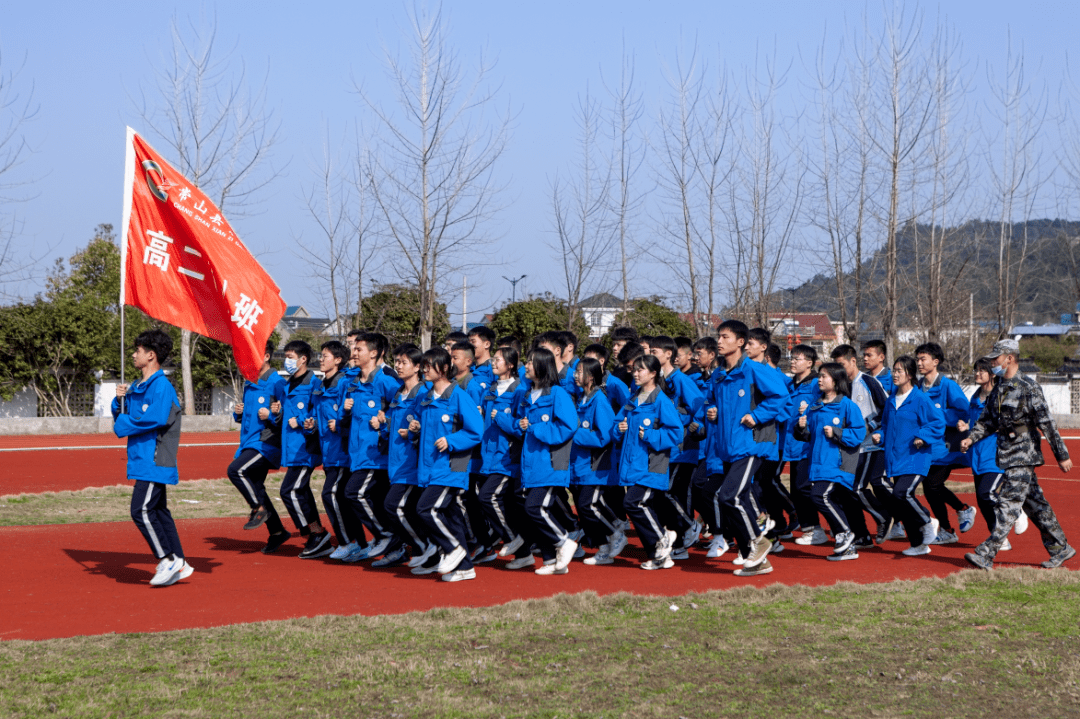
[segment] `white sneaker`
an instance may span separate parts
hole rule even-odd
[[[601,565],[607,565],[615,563],[613,557],[602,549],[591,556],[584,559],[583,563],[590,566]]]
[[[628,539],[624,531],[619,530],[609,537],[608,551],[607,554],[612,558],[619,556],[628,544]]]
[[[555,565],[557,569],[565,569],[576,553],[579,546],[576,541],[567,537],[556,549],[556,554]]]
[[[411,567],[419,567],[426,563],[438,550],[438,545],[434,542],[430,542],[425,547],[422,553],[413,557],[407,562],[407,566]]]
[[[193,567],[189,564],[185,560],[182,568],[177,576],[177,580],[186,579],[191,576],[194,572]]]
[[[564,566],[560,568],[555,562],[549,564],[545,563],[540,567],[535,570],[535,574],[544,576],[551,575],[563,575],[568,573],[568,567]]]
[[[391,537],[386,537],[369,546],[365,559],[373,559],[380,556],[385,553],[391,543],[392,539]]]
[[[917,556],[929,554],[931,553],[931,547],[927,544],[907,548],[903,550],[901,554],[908,556]]]
[[[671,568],[675,565],[671,556],[662,558],[658,558],[654,560],[647,560],[640,565],[640,568],[644,570],[655,570]]]
[[[529,555],[511,560],[511,561],[506,564],[506,568],[512,570],[535,566],[535,559],[530,553]]]
[[[931,544],[943,545],[948,544],[955,543],[959,540],[955,533],[944,530],[940,530],[934,539]]]
[[[1014,525],[1013,530],[1015,534],[1020,535],[1027,531],[1029,524],[1029,519],[1025,512],[1022,510]]]
[[[963,509],[958,512],[958,528],[961,533],[966,533],[973,527],[975,518],[977,513],[977,509],[974,505],[970,505],[965,509]]]
[[[517,535],[508,543],[501,547],[498,553],[499,557],[504,557],[514,555],[523,544],[523,538],[519,535]]]
[[[934,542],[938,535],[940,524],[936,518],[932,518],[929,522],[923,525],[922,530],[922,545],[929,545]]]
[[[452,550],[449,554],[444,555],[442,559],[437,566],[437,572],[440,574],[447,574],[455,570],[467,554],[467,550],[463,547],[459,545]]]
[[[732,561],[732,563],[738,566],[744,565],[747,559],[739,553]]]
[[[713,536],[709,543],[706,556],[710,558],[716,558],[720,557],[728,551],[729,545],[727,541],[723,536],[718,534]]]
[[[998,551],[1010,551],[1012,548],[1010,543],[1008,539],[1006,538],[1001,546]]]
[[[662,550],[657,552],[658,557],[663,557],[670,556],[674,543],[678,537],[677,533],[672,530],[666,530],[661,540],[658,544],[657,550]]]
[[[442,575],[440,579],[445,582],[456,582],[474,579],[476,578],[475,570],[471,568],[464,570],[457,570]]]
[[[155,575],[150,581],[150,586],[168,586],[177,581],[179,573],[183,568],[185,564],[185,560],[179,557],[175,557],[171,561],[167,558],[162,559],[157,566]]]
[[[804,528],[803,534],[794,540],[796,544],[803,545],[819,545],[827,543],[829,540],[827,533],[820,527],[814,527],[812,528]]]
[[[905,530],[903,524],[897,521],[887,535],[886,540],[902,540],[908,538]]]

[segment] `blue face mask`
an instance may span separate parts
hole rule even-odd
[[[286,358],[284,362],[284,367],[289,375],[294,375],[298,368],[298,360],[291,358]]]
[[[993,365],[991,368],[991,372],[998,377],[1002,377],[1004,373],[1004,367],[1000,365]]]

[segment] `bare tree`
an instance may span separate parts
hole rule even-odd
[[[992,65],[987,64],[987,74],[994,100],[988,109],[999,123],[997,137],[989,138],[987,164],[994,192],[993,201],[999,220],[996,305],[999,338],[1005,336],[1013,326],[1020,281],[1029,250],[1026,219],[1030,218],[1042,180],[1035,174],[1040,166],[1040,154],[1037,143],[1041,136],[1047,109],[1046,89],[1035,90],[1026,76],[1023,49],[1014,55],[1010,34],[1007,44],[1002,75],[996,77]],[[1018,243],[1014,235],[1014,218],[1017,213],[1022,213],[1024,230]]]
[[[20,92],[20,76],[25,66],[25,57],[17,66],[9,68],[6,59],[0,49],[0,298],[13,298],[17,293],[7,288],[30,279],[32,271],[51,248],[23,249],[17,244],[21,222],[14,206],[29,199],[26,192],[31,180],[18,171],[32,153],[25,136],[26,127],[36,116],[38,108],[33,99],[33,84],[24,93]]]
[[[625,48],[622,56],[618,85],[606,86],[611,100],[610,115],[613,167],[615,174],[615,186],[611,194],[611,211],[617,224],[619,251],[619,268],[622,291],[622,312],[625,317],[630,311],[630,286],[631,260],[627,252],[635,243],[632,230],[636,216],[643,202],[643,195],[636,185],[637,174],[645,160],[646,142],[637,132],[638,123],[644,113],[642,97],[634,85],[635,72],[633,56],[627,57]]]
[[[375,201],[373,166],[370,152],[358,138],[352,178],[353,194],[352,206],[349,218],[353,235],[353,244],[354,274],[356,294],[353,327],[364,327],[363,314],[364,282],[369,272],[376,272],[381,264],[381,254],[383,247],[382,236],[378,228],[379,213]]]
[[[621,223],[610,214],[613,179],[611,162],[604,160],[598,142],[601,120],[601,106],[587,93],[579,99],[575,113],[579,131],[579,154],[570,180],[565,180],[556,175],[551,184],[551,200],[557,241],[554,247],[561,255],[567,294],[567,329],[573,328],[583,292],[595,285],[598,279],[606,276],[612,264],[612,250],[620,237]]]
[[[156,82],[149,95],[143,91],[136,103],[140,118],[166,146],[165,155],[188,180],[214,199],[219,209],[234,219],[252,212],[260,192],[279,174],[275,169],[263,170],[278,139],[278,126],[265,102],[265,76],[260,84],[249,88],[243,61],[233,61],[232,51],[218,52],[216,20],[201,29],[191,26],[183,31],[175,18],[171,25],[171,54],[160,61]],[[180,350],[185,415],[195,414],[191,361],[194,350],[194,333],[183,329]]]
[[[500,188],[494,180],[494,167],[505,149],[511,121],[509,114],[495,120],[487,119],[500,88],[487,86],[492,67],[482,57],[476,70],[466,73],[457,54],[445,41],[447,26],[438,10],[428,16],[417,11],[409,14],[409,30],[412,52],[408,63],[386,52],[386,67],[398,99],[399,115],[384,107],[361,87],[356,88],[383,131],[378,153],[373,159],[371,188],[389,240],[398,250],[391,255],[395,270],[403,281],[416,286],[420,294],[421,344],[424,349],[430,347],[436,298],[441,282],[471,251],[470,264],[475,265],[480,247],[489,240],[486,229],[497,209],[495,201]]]

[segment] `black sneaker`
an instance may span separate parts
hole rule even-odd
[[[863,536],[855,539],[851,546],[857,549],[866,549],[874,546],[874,539],[868,535]]]
[[[890,518],[878,525],[875,537],[875,543],[879,545],[883,544],[886,540],[894,524],[894,519]]]
[[[274,552],[278,549],[291,537],[291,533],[287,531],[284,531],[269,535],[267,543],[260,551],[265,554],[270,554]]]
[[[299,558],[304,559],[315,558],[331,554],[334,550],[329,532],[325,531],[317,534],[312,533],[308,538],[304,549],[299,553]]]
[[[268,517],[268,512],[263,508],[258,508],[251,511],[248,522],[243,527],[244,530],[252,530],[256,529],[264,524]]]

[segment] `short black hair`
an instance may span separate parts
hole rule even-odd
[[[456,351],[464,351],[468,352],[470,356],[475,356],[475,352],[473,346],[466,341],[458,341],[453,344],[451,348],[451,352]]]
[[[496,339],[496,334],[491,328],[485,325],[479,325],[469,330],[468,337],[479,337],[482,341],[486,341],[491,345],[491,349],[495,349]]]
[[[553,353],[546,349],[538,347],[530,352],[529,361],[532,365],[533,376],[532,380],[533,388],[542,390],[550,388],[558,384],[559,378]]]
[[[830,354],[831,359],[836,360],[844,359],[847,360],[855,360],[858,356],[854,347],[849,344],[841,344],[832,350]]]
[[[311,362],[312,348],[306,341],[300,340],[292,340],[286,344],[283,350],[286,353],[293,352],[299,357],[304,357],[309,365]]]
[[[650,347],[669,352],[674,356],[677,349],[675,342],[670,336],[662,335],[658,335],[651,338]]]
[[[748,330],[747,341],[754,340],[761,344],[766,345],[771,344],[771,334],[763,328],[759,327],[756,327]]]
[[[368,334],[373,338],[377,345],[378,360],[385,361],[385,358],[390,349],[390,343],[388,338],[384,334],[377,332],[372,332]]]
[[[497,342],[497,347],[512,347],[520,356],[522,349],[522,343],[516,336],[508,335],[499,338]]]
[[[265,346],[265,354],[272,357],[276,349],[274,341],[272,339],[268,339]]]
[[[610,355],[608,348],[601,344],[597,343],[593,343],[585,347],[582,355],[593,355],[599,358],[605,364]]]
[[[142,348],[155,354],[155,359],[159,365],[163,365],[170,355],[172,351],[173,341],[170,335],[166,332],[157,328],[144,331],[137,336],[133,343],[135,348]]]
[[[355,336],[354,342],[361,342],[365,344],[366,348],[370,351],[374,351],[377,355],[377,361],[382,359],[386,350],[384,344],[389,344],[384,336],[378,333],[368,332],[362,332]]]
[[[749,329],[746,324],[738,320],[726,320],[717,327],[717,336],[725,330],[731,331],[737,338],[743,340],[744,347],[749,335]]]
[[[468,335],[460,331],[450,331],[443,339],[442,345],[449,343],[454,343],[467,340]]]
[[[926,354],[940,363],[944,362],[944,352],[939,344],[930,342],[919,345],[916,349],[914,353],[916,357],[921,354]]]
[[[351,338],[360,336],[366,333],[366,331],[358,328],[354,328],[347,333],[347,337]]]
[[[610,337],[612,341],[637,342],[639,341],[639,334],[635,328],[627,326],[618,326],[620,327],[615,327],[610,330]]]
[[[692,351],[694,343],[689,337],[681,336],[673,337],[677,350],[687,349]]]
[[[319,351],[329,351],[334,358],[341,360],[339,367],[346,365],[350,359],[348,349],[340,342],[336,340],[332,340],[322,344]]]
[[[392,354],[394,358],[405,356],[412,365],[420,365],[423,358],[423,353],[414,343],[403,343],[395,347]]]
[[[770,343],[766,349],[766,355],[767,357],[773,365],[778,366],[781,360],[782,354],[780,347],[774,343]]]
[[[618,353],[617,361],[620,366],[627,366],[638,357],[645,354],[644,349],[638,342],[627,342]]]
[[[650,335],[641,335],[638,340],[638,343],[643,345],[647,344],[651,347],[654,336]]]
[[[802,356],[813,363],[816,363],[818,359],[818,355],[815,348],[806,344],[796,344],[791,350],[791,355],[793,356],[797,354]]]
[[[549,344],[557,348],[562,352],[566,350],[567,344],[562,332],[556,331],[549,331],[541,334],[535,339],[535,344],[538,348],[540,344]]]
[[[832,380],[836,389],[837,394],[850,398],[851,394],[850,382],[848,379],[846,371],[841,364],[834,362],[829,362],[821,365],[818,371],[819,375],[822,373],[828,374]]]
[[[873,349],[879,352],[883,357],[887,357],[887,347],[884,341],[876,339],[874,340],[870,340],[862,344],[861,348],[862,350]]]
[[[576,334],[571,331],[566,330],[558,332],[563,342],[563,346],[564,350],[572,345],[576,350],[578,346],[578,339]]]
[[[709,352],[713,354],[718,354],[718,346],[715,338],[711,337],[703,337],[696,340],[693,345],[693,350],[701,350]]]

